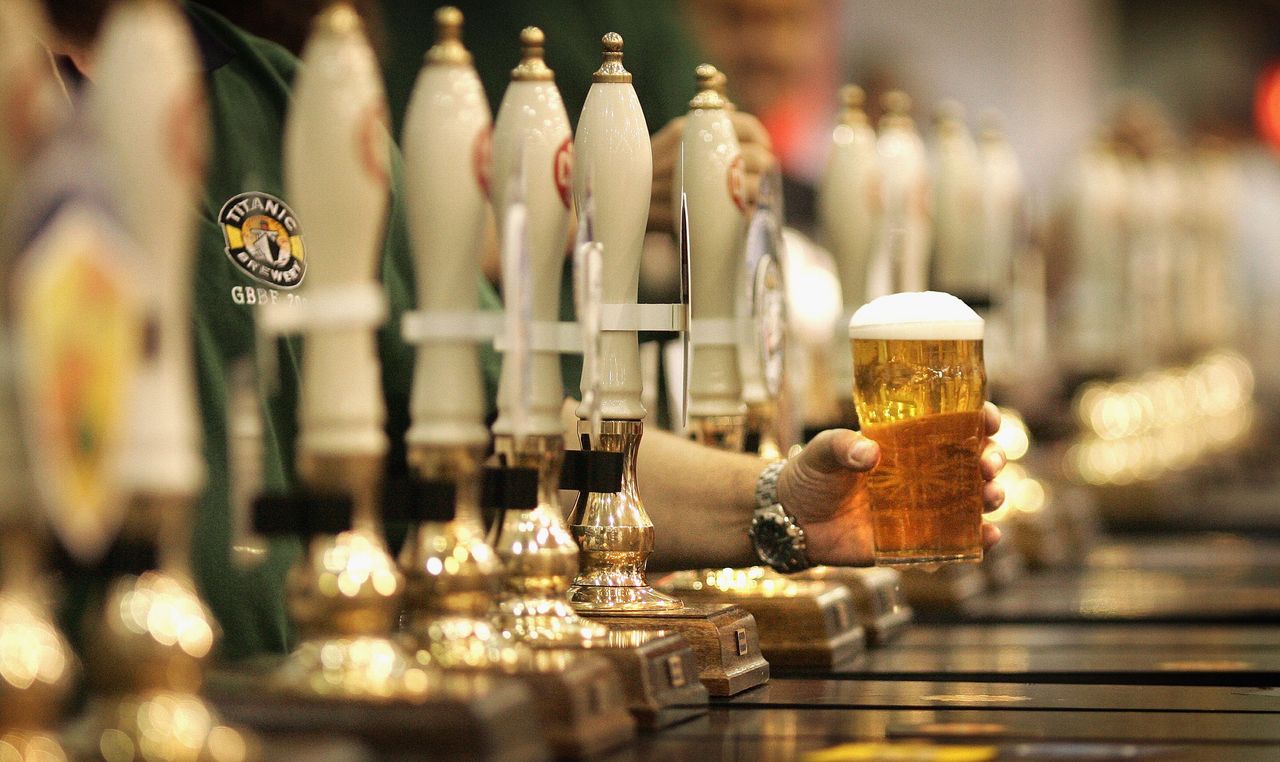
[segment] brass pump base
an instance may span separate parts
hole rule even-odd
[[[615,493],[581,492],[569,520],[570,528],[580,549],[580,569],[569,592],[574,608],[583,613],[630,611],[639,612],[675,611],[682,607],[681,601],[654,589],[646,580],[645,568],[654,546],[654,527],[639,498],[636,483],[636,466],[639,445],[643,434],[643,422],[635,420],[606,420],[601,423],[597,449],[623,454],[621,490]],[[589,431],[589,422],[579,422],[580,436]]]
[[[17,759],[68,760],[69,756],[55,735],[48,730],[56,726],[63,697],[69,692],[76,662],[69,646],[54,626],[52,617],[36,597],[20,591],[0,591],[0,747],[7,746],[17,751]]]
[[[335,535],[312,538],[304,561],[290,570],[286,587],[288,607],[303,639],[269,682],[273,691],[308,697],[379,701],[399,696],[419,696],[437,681],[436,668],[416,666],[407,651],[391,637],[405,580],[389,556],[381,538],[364,527]]]
[[[416,665],[402,645],[391,637],[401,606],[406,581],[388,551],[383,540],[377,506],[383,459],[380,453],[350,454],[302,453],[298,459],[299,473],[312,490],[351,497],[352,503],[352,529],[336,534],[311,537],[305,557],[288,572],[285,603],[303,641],[269,681],[272,691],[311,698],[383,701],[398,697],[417,699],[433,690],[440,680],[438,667]]]
[[[563,436],[557,435],[529,435],[518,442],[511,435],[500,435],[495,438],[495,452],[511,466],[535,469],[538,473],[538,505],[532,509],[506,511],[497,525],[492,545],[505,570],[504,593],[499,604],[499,623],[518,640],[538,647],[566,647],[606,638],[608,629],[580,617],[567,598],[569,587],[578,569],[578,549],[560,511],[558,487],[563,457]]]
[[[203,664],[212,649],[217,632],[217,626],[187,577],[153,570],[138,576],[122,576],[113,584],[104,606],[102,625],[92,641],[89,656],[91,682],[97,694],[90,708],[92,739],[85,739],[93,754],[110,758],[127,750],[142,750],[159,759],[254,759],[254,741],[238,730],[223,724],[217,713],[198,693],[203,683]]]
[[[480,446],[419,444],[410,447],[409,463],[421,479],[453,484],[455,492],[454,519],[445,522],[423,521],[411,531],[397,559],[407,584],[400,618],[400,629],[421,663],[432,663],[444,669],[490,669],[515,664],[519,656],[514,639],[498,627],[493,617],[502,583],[502,565],[492,548],[485,541],[479,505]]]

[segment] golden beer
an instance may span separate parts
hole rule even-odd
[[[983,360],[983,321],[957,298],[935,292],[895,294],[874,301],[856,312],[850,326],[854,371],[853,397],[862,433],[880,444],[881,462],[867,475],[877,565],[933,564],[958,561],[976,561],[982,558],[981,527],[983,482],[979,461],[985,442],[983,423],[986,378]]]

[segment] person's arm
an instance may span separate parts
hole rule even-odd
[[[748,566],[758,563],[748,532],[755,505],[755,483],[767,462],[751,455],[714,450],[659,430],[646,431],[639,451],[638,478],[641,499],[655,525],[656,543],[648,568],[657,571],[684,568]],[[779,476],[778,499],[806,532],[809,559],[818,564],[855,566],[871,564],[873,548],[865,475],[880,458],[876,443],[851,430],[837,429],[821,433],[790,460]],[[992,511],[1004,502],[1003,490],[993,480],[1006,463],[1002,450],[990,444],[982,458],[985,510]],[[988,402],[986,412],[987,435],[994,434],[999,424],[998,410]],[[997,527],[983,523],[984,546],[993,546],[1001,536]]]
[[[753,455],[715,450],[660,430],[647,430],[641,441],[638,463],[638,481],[640,497],[655,525],[655,549],[648,568],[658,571],[684,568],[748,566],[759,563],[748,533],[754,510],[754,491],[757,478],[767,462]]]

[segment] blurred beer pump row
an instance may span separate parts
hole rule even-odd
[[[645,570],[655,531],[636,490],[636,457],[655,374],[640,358],[639,331],[681,334],[671,418],[703,444],[776,456],[801,443],[804,421],[870,429],[953,413],[974,475],[986,387],[1040,420],[1051,416],[1055,360],[1107,379],[1083,390],[1076,407],[1101,441],[1147,436],[1156,424],[1116,423],[1115,398],[1139,420],[1158,420],[1171,382],[1185,395],[1232,377],[1236,396],[1204,405],[1204,416],[1248,409],[1248,365],[1219,350],[1230,328],[1227,316],[1169,324],[1176,268],[1219,273],[1230,247],[1206,200],[1194,244],[1155,240],[1162,209],[1135,188],[1168,180],[1164,159],[1122,159],[1108,143],[1089,148],[1074,197],[1071,293],[1084,293],[1063,354],[1047,327],[1044,247],[1030,236],[1017,160],[993,120],[974,141],[957,107],[941,108],[932,152],[915,129],[905,94],[888,93],[878,131],[863,114],[861,90],[847,87],[819,200],[824,251],[782,225],[781,185],[771,178],[756,205],[745,204],[724,76],[708,65],[690,73],[691,102],[671,206],[687,275],[680,304],[638,305],[637,275],[652,180],[650,140],[617,34],[607,34],[580,123],[572,130],[541,49],[555,41],[528,27],[498,115],[492,119],[453,10],[444,8],[406,119],[404,190],[415,257],[417,310],[403,315],[400,337],[417,351],[406,452],[413,479],[395,491],[381,482],[387,443],[375,335],[388,313],[376,261],[392,173],[380,78],[356,13],[339,3],[316,18],[283,137],[288,202],[307,225],[307,279],[296,302],[257,306],[258,363],[236,366],[226,402],[234,559],[261,563],[270,535],[297,536],[305,546],[284,590],[300,643],[290,656],[266,667],[208,666],[218,628],[192,580],[192,503],[206,485],[190,330],[194,214],[207,153],[200,71],[185,22],[170,3],[124,2],[108,17],[89,103],[73,118],[39,44],[41,21],[29,1],[0,8],[0,103],[15,105],[0,137],[0,204],[4,259],[3,596],[0,600],[0,731],[9,746],[65,756],[64,743],[126,758],[122,749],[154,749],[158,758],[252,758],[252,727],[283,731],[331,724],[369,733],[366,710],[439,742],[441,726],[493,748],[589,755],[619,745],[636,732],[703,713],[708,695],[728,696],[768,681],[769,663],[830,665],[893,636],[912,616],[895,570],[816,569],[792,577],[763,569],[687,571],[651,580]],[[1059,564],[1088,551],[1088,500],[1053,510],[1071,490],[1046,453],[1037,458],[1019,414],[1004,409],[999,438],[1010,458],[1003,516],[1015,537],[982,562],[905,578],[914,605],[949,606],[1032,565]],[[908,492],[901,517],[884,511],[881,560],[934,564],[982,557],[974,495],[925,498],[904,483],[945,472],[885,438],[905,473],[882,493]],[[72,563],[99,569],[113,581],[84,657],[93,701],[79,736],[60,740],[54,730],[78,660],[54,628],[39,577],[47,526]],[[277,382],[271,349],[281,336],[304,336],[295,491],[267,495],[261,465],[262,395]],[[481,313],[475,296],[486,209],[493,209],[502,259],[503,313]],[[886,379],[913,352],[921,369],[958,368],[956,387],[922,389],[913,403]],[[577,450],[563,441],[561,354],[583,355]],[[479,346],[492,342],[503,354],[496,423],[487,428]],[[1141,299],[1114,290],[1114,265],[1131,257],[1163,272]],[[1120,365],[1097,326],[1140,325],[1133,346],[1157,351]],[[910,510],[931,499],[956,504],[960,528],[914,527]],[[574,323],[559,322],[563,247],[573,218]],[[397,557],[387,547],[382,523],[395,510],[414,527]],[[32,198],[55,199],[35,226]],[[288,716],[262,711],[269,702],[290,702]],[[578,493],[572,511],[561,510],[561,489]],[[408,722],[393,711],[431,705]],[[887,410],[908,413],[902,421],[872,419]]]

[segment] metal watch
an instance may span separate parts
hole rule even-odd
[[[761,561],[777,571],[784,573],[798,572],[814,566],[807,556],[805,532],[795,519],[777,500],[777,479],[786,461],[780,460],[767,466],[758,478],[755,493],[757,507],[751,524],[750,533],[755,550]]]

